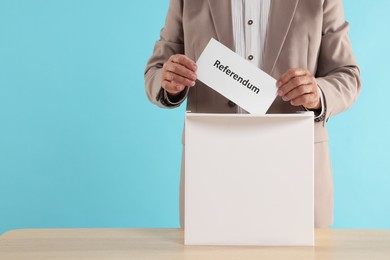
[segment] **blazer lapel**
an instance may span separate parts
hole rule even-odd
[[[232,20],[231,1],[229,0],[208,0],[213,21],[217,37],[220,42],[232,50],[235,51],[234,45],[233,34]],[[199,0],[194,0],[197,1]]]
[[[271,4],[269,16],[269,21],[267,35],[264,52],[264,57],[262,69],[268,73],[268,74],[272,75],[274,69],[287,35],[294,15],[298,4],[299,0],[271,0]]]

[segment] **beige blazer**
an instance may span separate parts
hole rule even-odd
[[[327,111],[325,121],[315,124],[315,219],[316,227],[327,227],[333,223],[333,182],[328,145],[328,135],[326,123],[330,117],[347,109],[353,104],[357,97],[361,87],[359,67],[353,54],[348,34],[349,25],[345,20],[342,4],[342,0],[272,0],[270,12],[264,59],[262,69],[276,79],[290,68],[306,68],[316,77],[318,85],[324,94]],[[196,61],[212,36],[234,51],[234,45],[232,29],[231,0],[171,0],[164,28],[161,31],[160,40],[156,42],[152,56],[147,64],[145,72],[145,85],[148,98],[158,106],[164,107],[157,98],[158,93],[161,89],[160,82],[163,63],[172,55],[181,53]],[[194,112],[223,113],[236,113],[236,107],[227,99],[198,81],[195,87],[187,89],[187,110]],[[267,113],[287,113],[304,109],[301,107],[294,107],[277,97]]]

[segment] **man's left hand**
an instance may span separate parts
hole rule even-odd
[[[277,82],[278,91],[278,95],[281,96],[284,101],[289,102],[294,106],[303,106],[308,109],[321,109],[321,103],[319,89],[315,78],[308,70],[304,69],[290,69],[281,76]]]

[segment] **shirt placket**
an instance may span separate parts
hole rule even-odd
[[[258,0],[245,0],[245,11],[244,15],[245,31],[245,50],[246,58],[252,63],[257,66],[259,57],[256,51],[256,47],[255,45],[257,40],[255,36],[260,33],[255,31],[259,29],[258,25],[259,21],[258,16],[258,4],[259,4]]]

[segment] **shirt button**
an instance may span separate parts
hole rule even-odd
[[[229,100],[227,104],[228,104],[228,106],[232,108],[236,106],[236,104],[230,100]]]
[[[253,20],[249,20],[248,23],[248,25],[252,25],[253,24]]]
[[[253,55],[249,55],[248,58],[249,60],[253,60],[254,56],[253,58]]]

